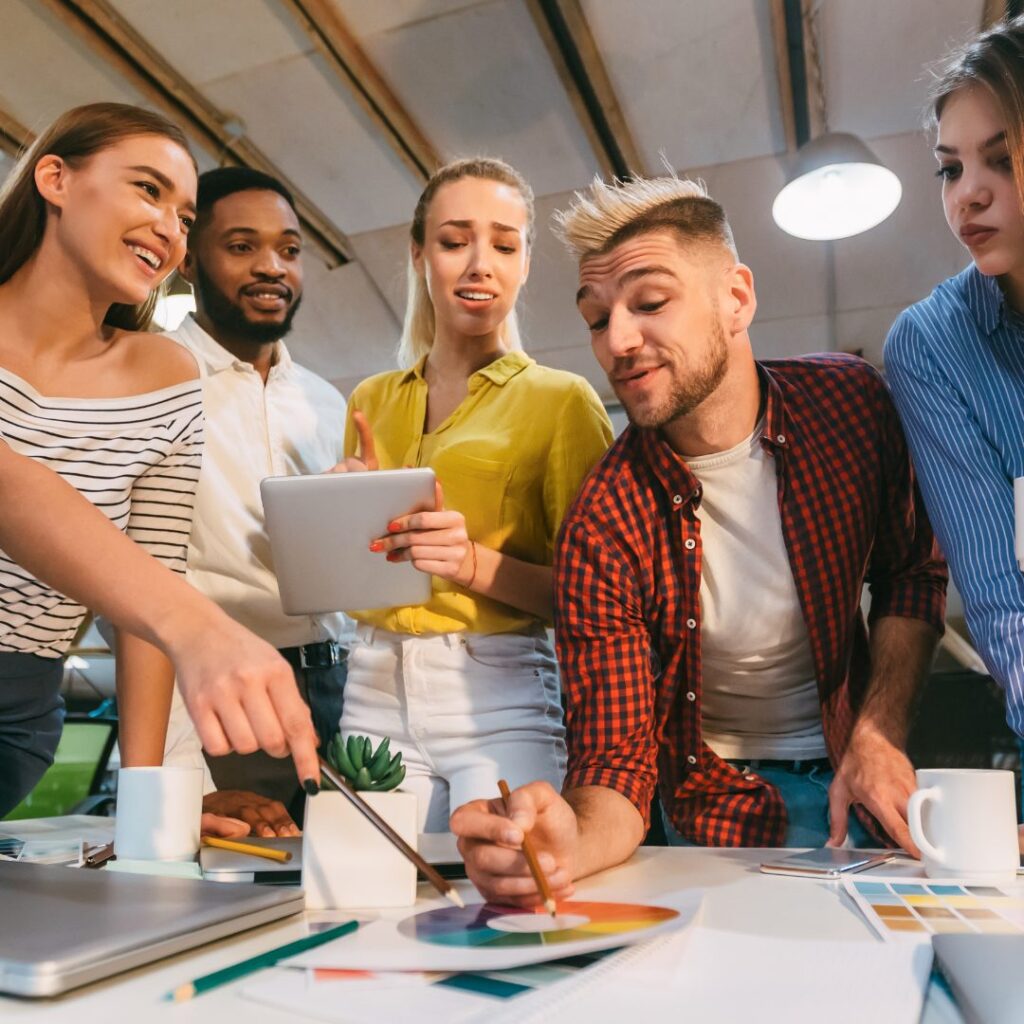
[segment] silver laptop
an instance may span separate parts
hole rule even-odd
[[[431,596],[431,576],[414,568],[408,560],[389,564],[384,554],[369,551],[369,542],[386,534],[389,521],[419,508],[434,508],[436,479],[432,470],[423,468],[382,471],[267,478],[261,482],[261,494],[284,613],[297,615],[422,604]]]
[[[932,941],[936,958],[953,991],[958,1006],[967,1024],[1020,1024],[1024,1015],[1024,936],[1004,935],[946,934],[934,936]]]
[[[305,900],[300,889],[220,885],[188,879],[134,875],[94,870],[0,861],[0,992],[23,996],[50,996],[303,910]]]

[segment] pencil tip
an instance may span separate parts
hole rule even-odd
[[[554,898],[548,898],[543,904],[553,919],[557,917],[557,907]]]
[[[465,904],[459,893],[453,888],[449,888],[446,893],[447,898],[455,905],[460,908],[464,908]]]

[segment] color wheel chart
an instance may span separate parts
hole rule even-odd
[[[546,913],[481,903],[463,908],[447,907],[418,914],[398,923],[400,933],[417,940],[443,946],[492,948],[552,945],[580,941],[651,928],[679,916],[677,911],[668,908],[627,904],[567,901],[558,905],[556,919]]]
[[[1024,934],[1024,888],[987,886],[952,880],[942,881],[927,879],[873,879],[869,880],[844,879],[845,889],[876,931],[886,940],[923,939],[938,933]]]

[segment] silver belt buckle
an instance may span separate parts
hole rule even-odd
[[[300,646],[299,650],[300,668],[304,670],[311,667],[315,668],[336,667],[340,662],[340,647],[335,641],[324,641],[319,643]],[[324,645],[327,646],[330,652],[330,656],[327,664],[320,664],[310,665],[307,660],[307,648],[320,647]]]

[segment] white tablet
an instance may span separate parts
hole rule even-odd
[[[369,542],[386,534],[388,521],[417,509],[435,508],[435,474],[430,468],[409,469],[267,478],[260,483],[267,527],[284,613],[296,615],[423,604],[431,596],[431,576],[414,568],[409,561],[389,563],[384,554],[369,551]]]

